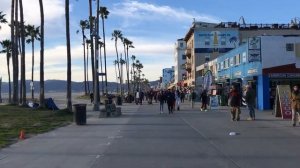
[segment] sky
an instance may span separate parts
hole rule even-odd
[[[134,55],[143,63],[144,67],[143,71],[146,77],[150,80],[158,80],[162,73],[162,69],[173,66],[174,62],[174,48],[176,40],[184,37],[192,23],[194,18],[198,21],[212,22],[214,23],[230,21],[237,22],[242,15],[245,19],[246,23],[289,23],[291,19],[300,16],[299,12],[300,0],[259,0],[174,0],[100,0],[101,6],[106,6],[110,12],[106,24],[106,29],[108,76],[108,81],[116,81],[115,72],[113,62],[116,58],[114,43],[111,39],[111,33],[117,29],[122,31],[123,35],[132,41],[135,48],[129,51],[129,55]],[[45,20],[45,80],[51,79],[66,80],[67,69],[66,64],[67,60],[66,53],[64,6],[64,0],[44,0]],[[80,29],[79,24],[80,20],[88,18],[88,0],[70,0],[70,14],[72,58],[72,81],[84,81],[83,64],[83,56],[82,39],[81,35],[75,32]],[[37,0],[23,0],[25,20],[26,24],[32,24],[39,26],[40,22],[39,5]],[[6,56],[0,53],[0,78],[2,75],[3,81],[7,81],[7,75]],[[26,78],[30,80],[31,72],[31,49],[29,44],[26,49]],[[7,14],[6,18],[10,21],[10,6],[11,0],[0,0],[0,10]],[[1,25],[0,36],[0,40],[10,39],[10,28],[6,25]],[[39,45],[38,42],[36,46],[35,72],[34,76],[35,80],[39,80]],[[119,52],[123,51],[121,43],[119,46]]]

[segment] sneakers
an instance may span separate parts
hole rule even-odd
[[[253,121],[253,118],[249,117],[248,119],[247,117],[247,121]]]
[[[296,124],[291,125],[294,127],[296,127]]]

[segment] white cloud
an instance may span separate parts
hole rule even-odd
[[[115,15],[121,17],[125,19],[124,21],[125,27],[136,23],[137,22],[132,22],[132,20],[139,21],[147,21],[152,20],[156,21],[157,20],[164,21],[191,22],[193,18],[200,21],[211,22],[218,22],[221,20],[217,18],[209,15],[204,14],[200,14],[194,11],[186,11],[185,9],[181,8],[173,8],[169,6],[161,6],[153,4],[140,2],[131,0],[127,0],[127,1],[120,3],[115,4],[112,10],[111,11],[112,15]]]
[[[52,32],[61,30],[57,28],[62,26],[60,25],[64,25],[64,1],[62,0],[44,0],[44,5],[45,27],[45,32],[50,34]],[[40,14],[39,1],[35,0],[25,0],[27,1],[23,1],[24,15],[24,19],[26,24],[29,24],[40,25]],[[6,19],[10,22],[11,5],[11,1],[9,0],[2,0],[0,7],[0,11],[3,11],[6,15]],[[0,37],[1,39],[10,37],[10,29],[8,25],[2,25],[3,29],[1,30],[0,31]]]

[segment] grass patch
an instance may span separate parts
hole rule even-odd
[[[20,130],[24,129],[26,136],[30,136],[42,133],[47,132],[54,129],[71,123],[73,119],[73,114],[66,110],[52,111],[45,109],[31,109],[29,108],[10,105],[4,105],[0,107],[0,148],[8,145],[16,141],[18,138]]]

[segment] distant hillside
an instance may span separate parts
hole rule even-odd
[[[45,92],[64,92],[66,91],[67,83],[66,81],[60,80],[49,80],[45,81]],[[75,92],[84,92],[84,82],[72,82],[72,91]],[[117,83],[115,82],[108,82],[108,91],[116,91],[117,89]],[[3,82],[2,85],[2,92],[4,93],[8,93],[8,84],[7,82]],[[34,83],[35,90],[38,91],[40,90],[39,83],[40,82],[36,81]],[[26,81],[26,87],[27,92],[30,92],[30,81]],[[157,85],[158,80],[153,82],[150,82],[150,85]],[[89,82],[90,90],[92,90],[93,85],[91,81]],[[100,91],[102,87],[102,82],[100,82]],[[105,83],[104,84],[105,86]]]

